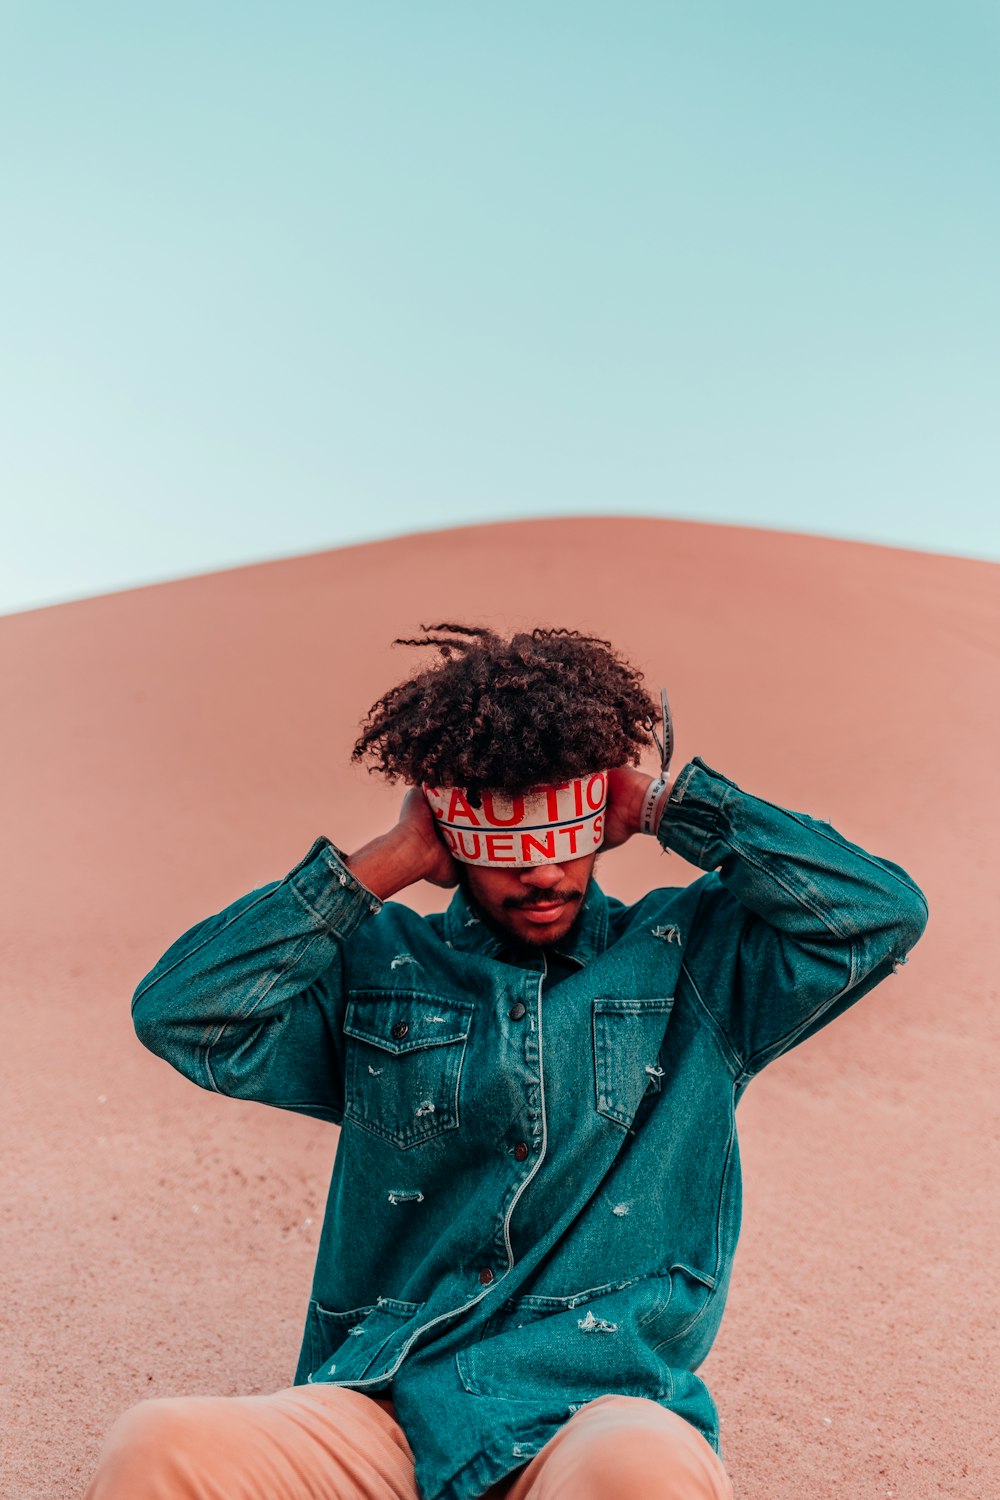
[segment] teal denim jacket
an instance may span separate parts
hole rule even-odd
[[[826,823],[751,796],[696,757],[676,778],[658,839],[707,873],[687,886],[657,889],[629,907],[591,884],[570,941],[556,954],[511,955],[458,889],[445,912],[423,918],[399,902],[381,902],[359,883],[324,836],[284,878],[255,890],[182,935],[136,989],[132,1012],[140,1039],[203,1088],[311,1115],[341,1125],[296,1379],[391,1393],[413,1453],[422,1496],[469,1500],[530,1459],[580,1405],[607,1391],[646,1396],[683,1415],[719,1451],[717,1409],[697,1371],[719,1329],[740,1225],[741,1187],[734,1109],[748,1082],[770,1061],[818,1030],[902,964],[927,923],[926,899],[903,869],[852,844]]]

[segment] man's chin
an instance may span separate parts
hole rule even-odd
[[[573,930],[583,908],[583,895],[578,899],[565,902],[566,913],[551,922],[533,922],[522,916],[516,907],[493,911],[487,910],[477,899],[465,875],[465,865],[459,865],[459,882],[471,910],[499,938],[533,948],[541,948],[551,943],[564,941]]]
[[[524,946],[541,948],[550,945],[564,936],[567,929],[556,929],[556,931],[546,927],[529,927],[524,924],[514,926],[505,924],[508,935]]]

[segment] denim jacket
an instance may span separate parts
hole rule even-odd
[[[133,1020],[142,1041],[203,1088],[304,1113],[341,1126],[296,1378],[392,1394],[426,1500],[470,1500],[531,1458],[578,1406],[607,1391],[646,1396],[683,1415],[720,1451],[716,1408],[697,1372],[720,1326],[740,1224],[741,1186],[734,1109],[749,1081],[769,1062],[835,1018],[901,964],[927,922],[925,897],[902,868],[851,843],[828,824],[750,795],[696,757],[676,778],[657,837],[707,874],[686,886],[657,889],[627,906],[591,883],[573,931],[558,953],[512,957],[458,889],[445,913],[422,917],[400,902],[381,902],[353,876],[334,844],[320,836],[293,870],[194,926],[171,946],[134,993]]]

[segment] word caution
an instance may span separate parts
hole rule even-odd
[[[600,772],[513,796],[484,790],[480,807],[473,807],[463,788],[423,786],[424,794],[438,822],[439,830],[454,858],[466,864],[521,866],[559,862],[594,852],[603,843],[608,774]]]

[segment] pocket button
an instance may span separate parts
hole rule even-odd
[[[405,1038],[408,1033],[409,1028],[407,1022],[399,1021],[392,1025],[390,1034],[394,1040],[399,1041]]]

